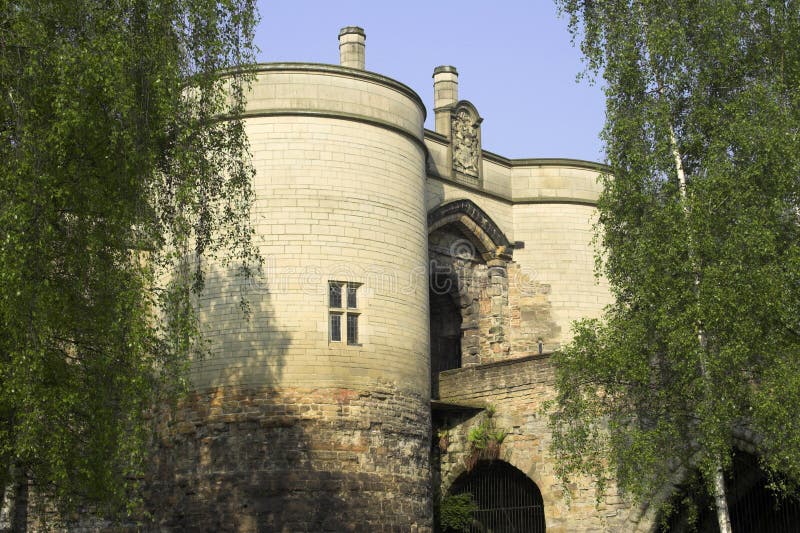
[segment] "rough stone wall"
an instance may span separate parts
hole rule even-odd
[[[540,411],[543,402],[554,397],[553,381],[554,370],[548,356],[533,356],[485,365],[447,371],[440,375],[440,397],[442,401],[460,404],[491,405],[495,411],[493,419],[496,428],[509,432],[502,444],[499,458],[518,468],[537,484],[543,496],[548,532],[632,531],[639,527],[640,512],[631,508],[611,486],[600,503],[596,503],[596,494],[591,481],[584,479],[571,484],[572,500],[569,504],[554,471],[554,462],[549,450],[552,437],[547,425],[547,416]],[[470,429],[480,423],[486,412],[482,411],[472,415],[445,415],[440,417],[438,429],[447,429],[449,444],[446,451],[439,451],[441,489],[444,493],[458,477],[466,471],[465,460],[471,451],[467,438]]]
[[[433,233],[429,238],[429,254],[431,262],[431,281],[432,291],[451,295],[461,316],[461,356],[462,366],[478,364],[508,356],[511,347],[506,338],[510,326],[508,304],[508,286],[505,266],[490,266],[480,258],[475,247],[469,240],[454,232],[442,230]]]
[[[158,521],[157,527],[173,531],[429,531],[432,511],[429,490],[429,467],[430,423],[427,405],[422,398],[387,385],[367,391],[340,388],[270,389],[219,388],[189,396],[172,415],[162,420],[157,458],[146,498]]]
[[[509,340],[511,347],[511,353],[518,357],[535,354],[539,352],[539,341],[542,341],[542,351],[551,351],[559,348],[562,328],[553,318],[550,297],[551,289],[550,285],[537,281],[535,271],[526,268],[516,262],[508,264],[508,316],[510,316],[510,332]]]
[[[461,356],[462,366],[488,363],[538,353],[538,342],[543,341],[543,349],[551,350],[557,347],[561,329],[552,319],[548,285],[540,283],[532,277],[532,273],[513,261],[494,259],[487,262],[481,258],[480,252],[472,242],[454,230],[442,229],[432,233],[429,238],[429,255],[431,263],[432,292],[450,294],[461,315]]]

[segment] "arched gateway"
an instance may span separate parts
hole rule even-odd
[[[546,526],[542,494],[536,484],[522,472],[505,461],[481,461],[470,471],[464,472],[453,484],[449,493],[454,494],[471,493],[479,509],[474,513],[471,532],[516,533],[544,533]]]
[[[456,228],[474,247],[476,252],[486,261],[498,258],[506,260],[510,259],[513,251],[513,245],[499,227],[479,206],[469,199],[459,199],[442,204],[428,213],[427,218],[429,235],[448,226]]]
[[[512,257],[513,247],[506,236],[493,220],[471,200],[461,199],[444,203],[427,214],[429,236],[428,247],[430,284],[431,380],[433,398],[438,397],[438,377],[440,372],[479,362],[481,317],[497,322],[495,330],[500,341],[502,336],[502,313],[498,310],[492,315],[489,300],[492,294],[507,294],[507,269]]]
[[[733,467],[726,477],[726,491],[733,532],[742,533],[795,533],[800,527],[800,500],[793,498],[779,499],[769,488],[770,481],[768,475],[761,467],[756,456],[738,449],[733,456]],[[690,477],[673,500],[674,512],[665,521],[659,520],[657,526],[657,533],[681,533],[693,531],[700,533],[717,533],[719,529],[712,499],[702,488],[698,488],[696,482],[697,473]]]

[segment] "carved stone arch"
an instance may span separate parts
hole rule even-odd
[[[474,245],[476,250],[487,263],[495,259],[507,261],[511,260],[513,253],[513,246],[500,228],[479,206],[469,199],[460,199],[447,202],[430,211],[427,217],[429,234],[448,225],[453,225]]]
[[[473,121],[474,121],[478,124],[482,123],[483,118],[481,118],[479,113],[475,105],[468,100],[460,100],[453,105],[453,109],[456,111],[460,109],[464,109],[468,111]]]
[[[460,367],[483,363],[507,357],[511,349],[508,333],[510,329],[510,314],[508,310],[508,268],[511,263],[513,248],[508,239],[493,220],[471,200],[461,199],[442,204],[428,213],[429,239],[429,259],[432,300],[446,292],[451,295],[460,315]],[[449,334],[445,335],[437,325],[441,316],[431,313],[431,359],[442,357],[443,352],[434,348],[436,343],[442,340],[448,342]],[[437,382],[434,374],[431,383]]]

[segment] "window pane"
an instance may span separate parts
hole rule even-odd
[[[330,313],[330,341],[340,342],[342,340],[341,335],[341,315],[336,313]]]
[[[342,285],[337,282],[329,282],[329,307],[336,308],[342,308]]]
[[[356,293],[358,286],[354,284],[347,284],[347,308],[357,308],[357,300]]]
[[[347,344],[354,345],[358,344],[358,314],[347,314]]]

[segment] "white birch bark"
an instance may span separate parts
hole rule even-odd
[[[720,458],[715,458],[715,464],[713,486],[713,494],[720,533],[732,533],[732,529],[729,511],[726,498],[724,474]],[[679,186],[679,191],[683,210],[686,216],[687,226],[689,221],[690,211],[687,200],[687,183],[681,155],[673,126],[670,122],[669,129],[671,150],[674,160]],[[691,266],[694,273],[694,290],[698,295],[701,281],[694,257],[691,235],[687,235],[688,252],[692,262]],[[707,345],[707,336],[701,321],[697,326],[697,336],[700,347],[705,352]],[[645,43],[647,43],[648,24],[643,12],[641,4],[639,4],[639,11],[645,36]],[[663,96],[663,86],[653,67],[653,74],[657,87],[659,96]],[[707,378],[705,356],[701,361],[701,376],[707,388]]]
[[[720,533],[732,533],[732,529],[729,511],[726,498],[724,474],[720,461],[717,459],[714,472],[713,494]],[[681,157],[672,125],[670,125],[670,142],[675,164],[683,210],[688,220],[689,212],[687,201],[687,185]],[[706,333],[701,322],[697,328],[697,336],[701,349],[705,351],[707,344]],[[693,263],[695,293],[699,292],[700,278],[695,265]],[[707,378],[705,361],[704,358],[701,362],[701,371],[702,377],[707,387]],[[693,257],[691,246],[691,237],[689,237],[689,256]]]

